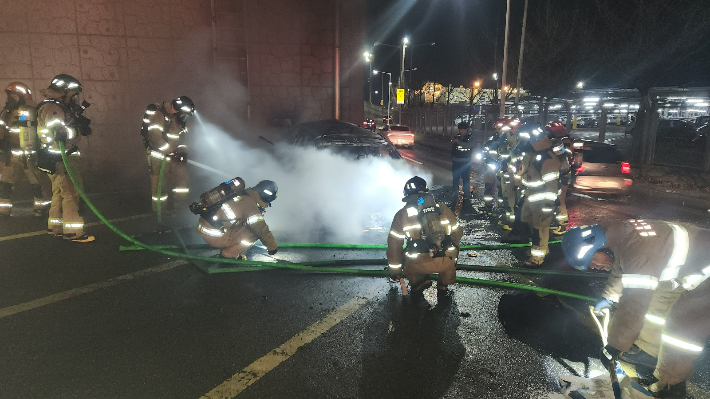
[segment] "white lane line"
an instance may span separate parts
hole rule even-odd
[[[184,260],[178,260],[135,272],[116,277],[108,280],[91,284],[81,287],[48,296],[27,302],[0,309],[0,319],[9,316],[34,309],[88,293],[113,286],[126,281],[132,280],[136,278],[169,270],[178,266],[184,265],[190,263]]]
[[[5,241],[30,237],[35,236],[43,235],[47,234],[47,230],[40,230],[42,231],[37,231],[7,236],[0,237],[0,242]],[[108,221],[112,223],[138,219],[148,217],[153,215],[153,213],[149,213],[145,214],[137,215],[122,218],[112,219]],[[101,225],[103,225],[103,222],[94,222],[85,224],[85,227],[91,227]]]
[[[420,162],[410,158],[403,156],[401,157],[403,158],[410,161],[418,164],[422,165],[425,163]]]
[[[200,398],[201,399],[232,399],[293,355],[303,346],[309,343],[352,314],[369,300],[364,297],[355,297],[342,306],[329,314],[321,320],[313,324],[261,358],[257,360]]]

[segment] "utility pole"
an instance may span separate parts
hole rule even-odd
[[[523,58],[524,52],[526,29],[526,25],[528,6],[528,0],[525,0],[524,5],[524,11],[522,27],[521,40],[518,67],[516,84],[515,109],[515,114],[518,115],[520,114],[519,108],[519,102],[521,87]]]
[[[402,47],[402,53],[400,69],[400,74],[398,84],[398,89],[404,89],[404,78],[403,73],[404,75],[405,60],[406,48],[409,41],[407,37],[404,37]],[[402,109],[402,105],[398,103],[398,124],[401,124]]]
[[[339,56],[339,4],[340,0],[335,0],[335,10],[334,33],[334,119],[340,119],[340,86],[339,63],[340,63]]]
[[[506,81],[507,69],[508,47],[509,28],[510,10],[510,6],[511,0],[507,0],[506,22],[505,26],[504,53],[503,63],[502,78],[502,88],[501,92],[500,111],[500,117],[503,117],[505,114],[505,93]]]

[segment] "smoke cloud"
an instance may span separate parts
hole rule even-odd
[[[306,147],[296,147],[286,143],[269,144],[265,141],[259,147],[236,139],[216,125],[201,120],[190,128],[194,143],[190,147],[191,159],[224,172],[233,177],[242,177],[250,187],[262,180],[274,180],[279,188],[278,198],[267,211],[265,219],[278,240],[292,239],[354,242],[363,234],[363,230],[376,224],[387,230],[394,215],[403,205],[401,201],[404,183],[414,175],[418,175],[430,182],[432,177],[426,172],[407,164],[404,160],[393,160],[388,157],[353,160],[329,151]],[[196,200],[198,195],[226,180],[225,176],[207,172],[194,166],[189,166]],[[259,136],[250,131],[250,138]]]

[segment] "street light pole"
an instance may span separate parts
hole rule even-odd
[[[369,62],[368,87],[369,86],[368,92],[370,105],[371,103],[372,105],[372,84],[371,80],[372,74],[372,60],[375,56],[369,52],[365,52],[364,55],[365,59]]]
[[[387,73],[389,80],[388,100],[387,113],[387,123],[385,124],[389,125],[390,123],[390,113],[391,103],[390,105],[391,100],[392,82],[391,76],[392,77],[391,73]]]
[[[507,69],[508,47],[509,26],[510,12],[510,8],[511,0],[507,0],[506,23],[505,27],[504,44],[503,71],[502,69],[502,87],[507,87],[506,81]],[[505,92],[501,90],[500,113],[500,117],[504,117],[505,113]]]

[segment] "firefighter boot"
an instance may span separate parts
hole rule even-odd
[[[629,351],[623,352],[619,355],[619,360],[637,366],[642,366],[653,369],[656,367],[658,360],[657,358],[642,350],[636,345],[632,345]]]
[[[659,398],[672,399],[682,399],[686,398],[686,381],[671,385],[660,381],[655,383],[649,387],[649,391],[653,397]]]

